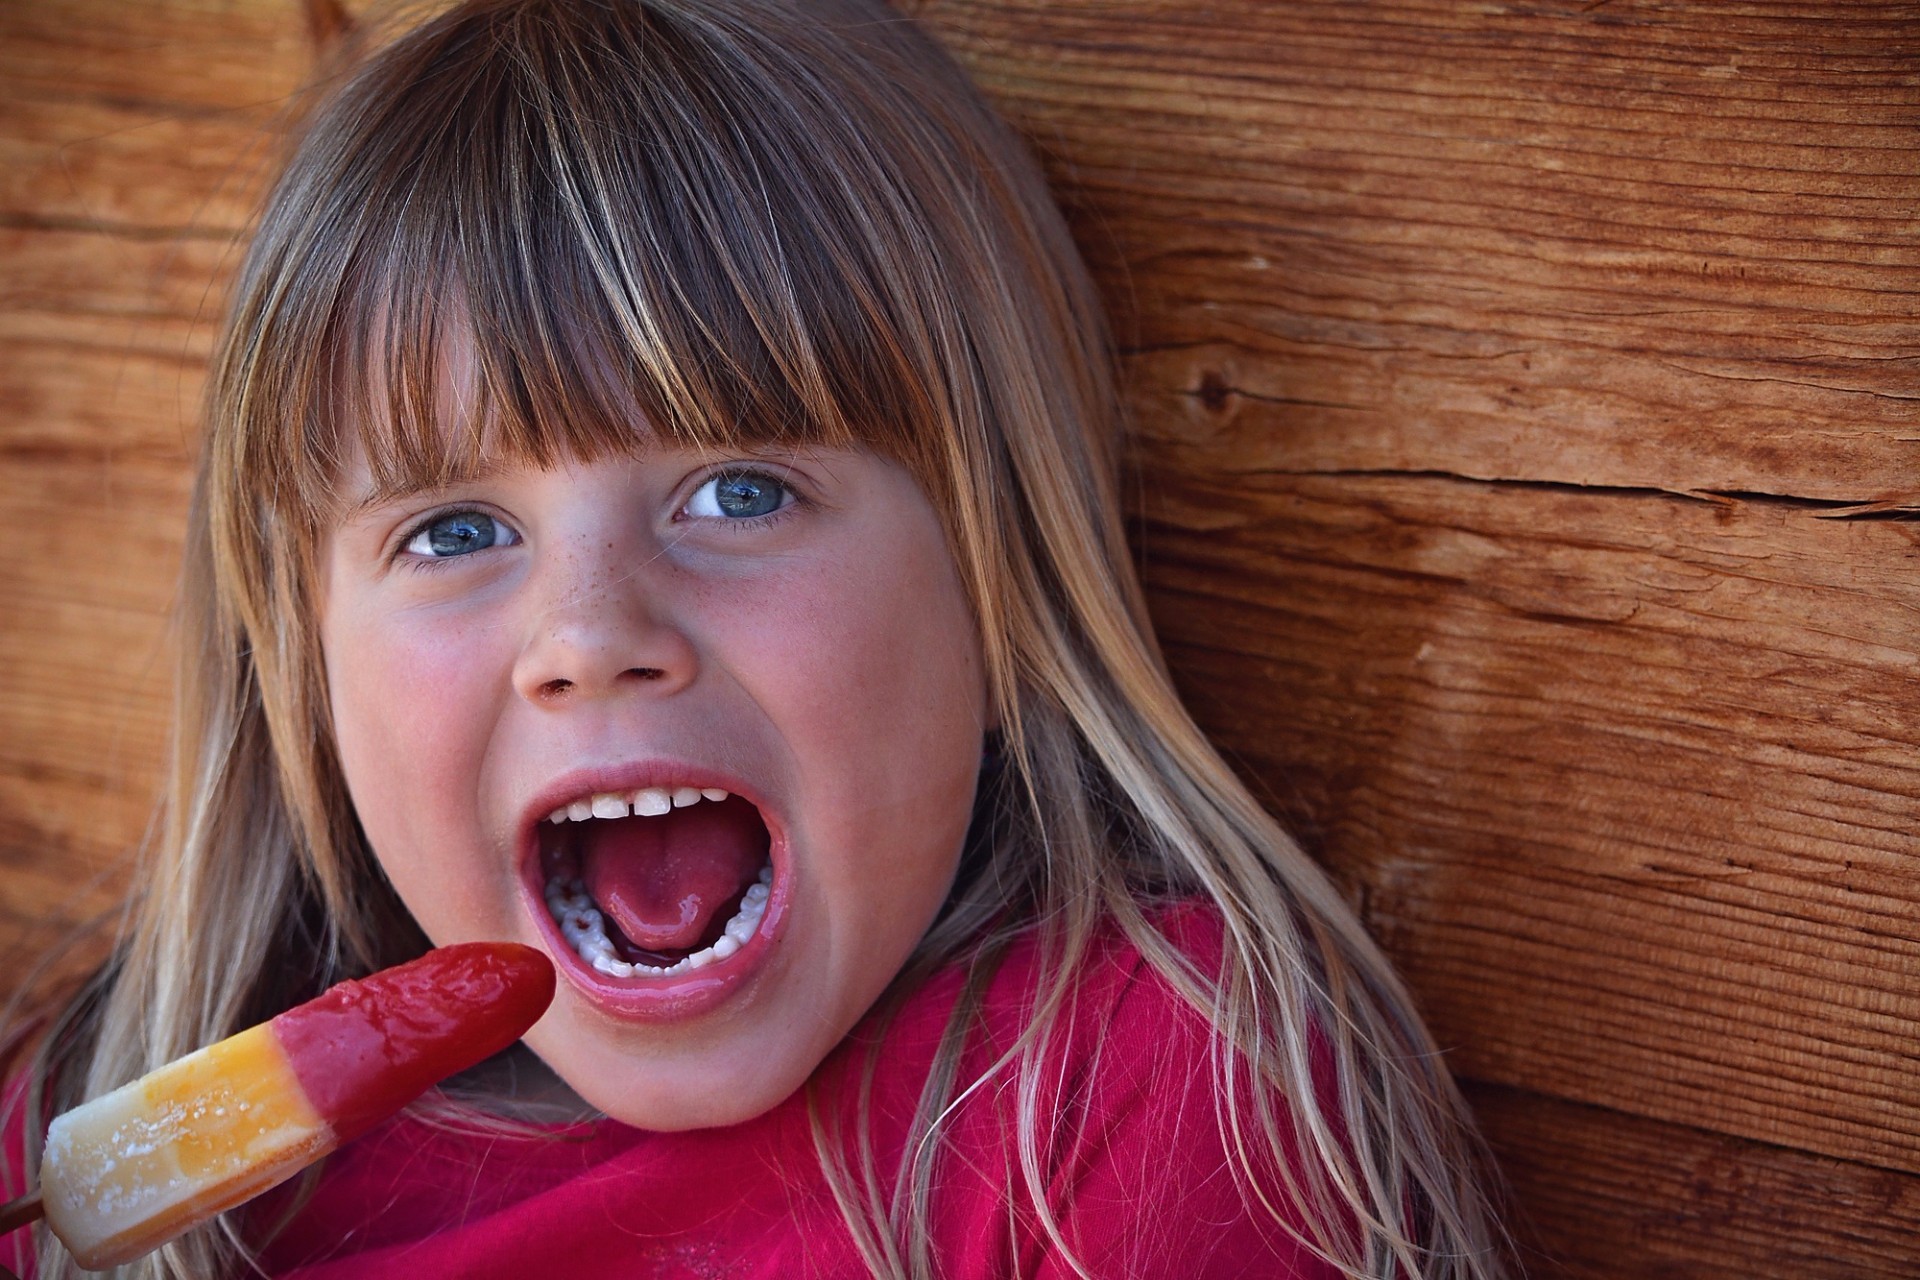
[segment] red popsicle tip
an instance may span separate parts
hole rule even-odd
[[[373,1127],[443,1079],[476,1064],[518,1040],[546,1010],[555,990],[555,972],[545,953],[516,943],[482,942],[440,947],[413,961],[332,987],[320,996],[273,1019],[271,1025],[310,1103],[344,1144]]]

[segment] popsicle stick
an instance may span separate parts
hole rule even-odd
[[[0,1206],[0,1237],[43,1217],[42,1194],[37,1190]]]
[[[0,1206],[0,1236],[4,1236],[16,1229],[30,1224],[44,1215],[41,1193],[37,1190]],[[4,1265],[0,1263],[0,1280],[21,1280],[18,1276]]]

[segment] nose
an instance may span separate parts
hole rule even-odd
[[[676,620],[670,570],[604,554],[571,557],[545,572],[526,638],[512,673],[517,694],[536,706],[551,708],[643,689],[656,694],[668,694],[692,682],[697,672],[696,647]]]

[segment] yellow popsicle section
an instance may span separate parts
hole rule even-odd
[[[263,1024],[194,1053],[56,1119],[48,1131],[42,1190],[48,1223],[84,1268],[97,1269],[135,1258],[176,1234],[184,1225],[244,1202],[333,1149],[334,1131],[312,1108],[271,1025]]]
[[[46,1223],[84,1269],[100,1269],[136,1258],[223,1210],[236,1207],[393,1115],[438,1081],[479,1062],[517,1040],[544,1012],[554,993],[555,973],[544,953],[512,942],[473,942],[444,947],[363,979],[346,981],[268,1021],[174,1062],[56,1118],[48,1129],[40,1176]]]

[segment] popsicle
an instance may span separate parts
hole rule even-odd
[[[192,1054],[54,1119],[47,1135],[40,1188],[48,1225],[84,1269],[100,1269],[138,1257],[213,1215],[261,1193],[381,1122],[440,1080],[488,1057],[518,1039],[537,1020],[552,998],[556,979],[549,960],[538,950],[510,943],[470,943],[436,949],[414,961],[333,987],[312,1001]]]

